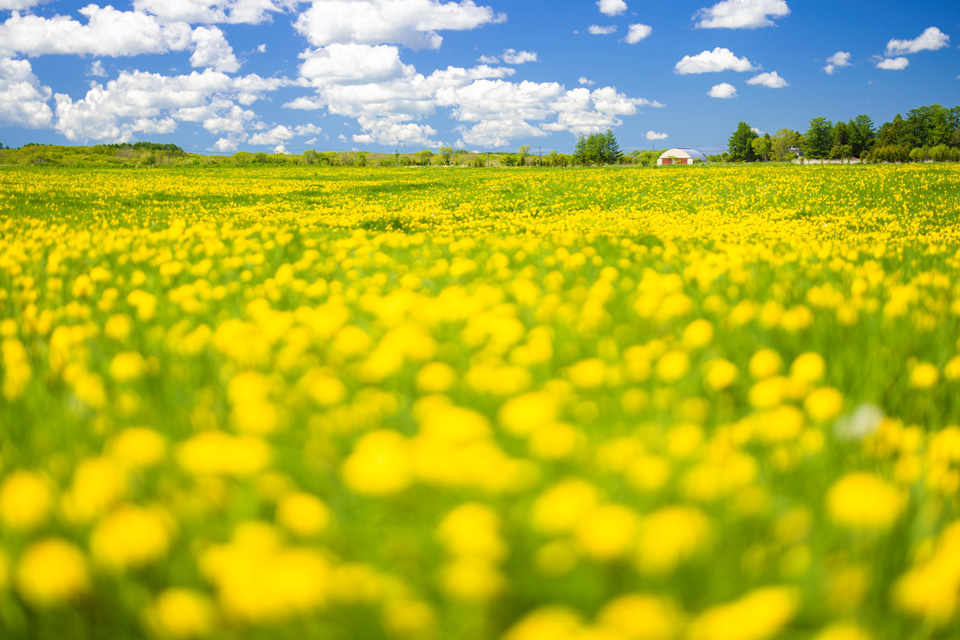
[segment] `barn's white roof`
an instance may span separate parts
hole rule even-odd
[[[684,148],[674,148],[664,152],[660,157],[699,159],[704,162],[708,161],[704,154],[694,149]]]

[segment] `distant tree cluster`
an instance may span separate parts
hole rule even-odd
[[[859,158],[865,162],[960,161],[960,106],[948,109],[936,104],[910,110],[905,117],[898,113],[892,121],[876,129],[869,115],[859,115],[848,121],[833,122],[823,117],[813,117],[805,133],[780,128],[772,137],[768,134],[761,136],[746,123],[741,121],[728,141],[728,149],[723,159],[734,162],[747,162],[772,160],[785,161],[796,157],[797,152],[810,159],[841,160]]]
[[[580,165],[597,164],[601,165],[618,163],[623,156],[616,138],[610,128],[604,133],[592,134],[586,137],[581,135],[574,150],[573,155],[575,162]]]

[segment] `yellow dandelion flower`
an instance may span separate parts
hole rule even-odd
[[[214,604],[208,596],[194,590],[182,588],[170,588],[161,592],[144,614],[144,625],[158,636],[176,638],[193,638],[207,635],[217,623],[217,614]]]
[[[841,392],[834,388],[830,387],[821,387],[813,391],[808,395],[803,404],[805,410],[810,417],[819,422],[827,422],[837,417],[842,411],[844,402],[844,398]]]
[[[48,517],[53,504],[53,494],[49,481],[39,474],[30,471],[20,470],[12,473],[5,478],[0,486],[0,522],[12,529],[32,529],[44,523]]]
[[[644,594],[628,594],[618,597],[605,604],[597,615],[597,621],[603,627],[614,630],[629,640],[671,640],[678,637],[685,622],[685,617],[677,602],[667,598]]]
[[[805,352],[797,357],[790,366],[790,377],[801,382],[812,383],[821,379],[825,373],[826,367],[824,359],[817,352]]]
[[[574,538],[585,554],[597,560],[606,561],[622,557],[628,552],[635,538],[638,520],[636,514],[627,507],[619,505],[602,505],[584,514],[574,531]]]
[[[318,497],[306,492],[294,492],[285,494],[278,502],[276,513],[276,522],[289,531],[300,537],[312,537],[324,531],[329,525],[331,518],[330,509]]]
[[[914,366],[910,372],[909,379],[910,386],[919,389],[927,389],[936,385],[939,380],[939,371],[935,365],[928,363],[919,363]]]
[[[779,353],[772,349],[762,349],[754,354],[751,358],[748,364],[748,370],[751,377],[758,380],[779,374],[783,366],[783,362]]]
[[[736,382],[739,376],[739,371],[735,364],[725,359],[716,359],[708,362],[705,366],[704,380],[709,388],[718,391],[729,388]]]
[[[15,579],[17,590],[24,600],[35,607],[44,607],[58,605],[86,593],[90,587],[90,580],[85,556],[75,545],[59,538],[48,538],[31,544],[21,555],[16,571]]]
[[[842,526],[853,529],[874,530],[887,530],[894,524],[906,507],[907,499],[904,494],[875,475],[864,472],[855,472],[846,475],[835,482],[826,494],[826,508],[832,520]]]
[[[684,376],[689,369],[690,363],[689,357],[685,352],[679,351],[671,351],[663,355],[656,363],[655,370],[658,378],[665,382],[675,382]]]
[[[109,367],[109,371],[111,378],[118,382],[129,382],[138,379],[143,376],[146,370],[146,361],[140,353],[136,352],[123,352],[115,356],[112,360]]]
[[[556,534],[571,531],[577,524],[583,515],[593,509],[599,502],[599,492],[594,486],[580,479],[567,479],[556,484],[544,491],[535,501],[532,508],[532,523],[535,529],[545,534]]]
[[[796,589],[787,587],[766,587],[751,591],[736,601],[707,609],[691,622],[687,634],[688,640],[764,640],[775,636],[795,617],[799,604],[799,595]]]
[[[583,626],[582,617],[572,609],[558,606],[551,606],[538,609],[528,614],[510,628],[502,638],[502,640],[573,640],[579,637]]]
[[[407,488],[412,483],[412,472],[408,441],[399,433],[387,430],[378,430],[364,435],[358,441],[352,454],[346,458],[341,467],[341,475],[346,485],[356,493],[372,495],[387,495],[397,493]]]
[[[711,322],[703,318],[692,321],[685,329],[681,339],[684,346],[690,350],[700,349],[708,345],[713,341],[714,333],[714,328]]]
[[[129,504],[120,506],[101,520],[94,529],[90,541],[91,552],[98,564],[109,569],[121,571],[130,568],[135,568],[157,560],[166,554],[172,539],[172,523],[169,516],[156,508],[145,508]]]
[[[122,431],[112,438],[106,447],[110,457],[129,467],[136,468],[145,468],[157,465],[166,457],[167,443],[166,438],[155,430],[145,427],[133,427]]]
[[[812,640],[872,640],[872,636],[854,623],[844,623],[842,622],[833,624],[821,630]]]

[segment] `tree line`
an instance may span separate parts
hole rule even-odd
[[[761,135],[746,122],[740,122],[728,141],[728,150],[722,155],[721,160],[734,162],[775,161],[789,161],[801,155],[805,158],[823,160],[847,160],[855,157],[865,162],[887,162],[960,161],[960,107],[947,108],[937,104],[915,108],[904,115],[898,113],[892,120],[876,128],[870,116],[862,114],[847,121],[832,122],[824,117],[812,118],[805,133],[781,128],[774,134]]]

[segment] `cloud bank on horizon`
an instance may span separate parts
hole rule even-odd
[[[181,146],[226,153],[242,149],[282,151],[312,147],[418,148],[448,145],[471,149],[505,148],[537,140],[554,143],[613,128],[636,126],[636,137],[657,142],[671,137],[672,105],[696,100],[707,108],[715,97],[733,103],[742,90],[792,88],[779,66],[788,60],[752,43],[764,31],[776,32],[805,16],[806,7],[789,7],[786,0],[720,0],[693,13],[664,6],[652,12],[635,0],[562,1],[571,29],[564,33],[543,33],[542,13],[550,8],[468,0],[139,0],[109,4],[60,0],[0,0],[0,136],[75,143],[118,142],[159,138],[190,142]],[[809,54],[806,67],[791,72],[807,78],[842,75],[856,65],[881,71],[906,70],[913,56],[946,50],[956,58],[949,34],[931,25],[912,38],[895,33],[873,34],[874,48],[859,50],[839,40],[833,56]],[[725,81],[693,84],[697,76],[720,77]]]

